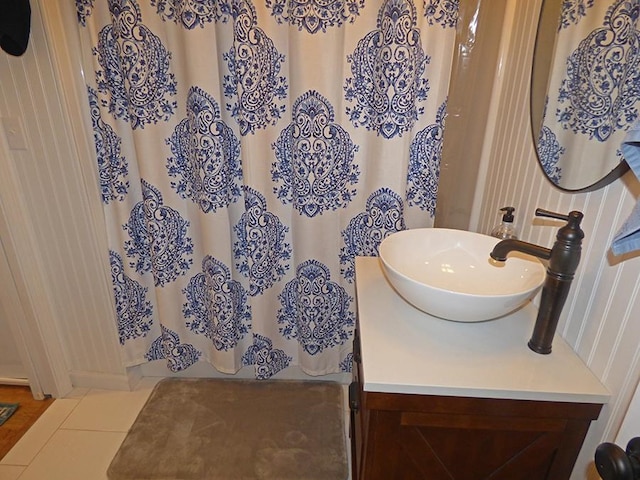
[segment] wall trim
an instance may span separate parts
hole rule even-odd
[[[131,371],[121,375],[81,371],[70,371],[69,376],[74,388],[87,388],[105,390],[132,391],[141,379],[137,371]]]

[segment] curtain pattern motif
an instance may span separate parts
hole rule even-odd
[[[268,378],[294,365],[313,375],[351,371],[351,336],[355,327],[354,260],[357,255],[376,255],[379,244],[388,235],[402,229],[433,225],[448,85],[455,38],[457,0],[389,0],[366,3],[359,0],[76,0],[79,31],[86,53],[87,88],[102,199],[107,223],[119,338],[128,366],[161,359],[175,373],[203,360],[227,374],[252,365],[256,378]]]
[[[599,171],[598,160],[611,155],[612,145],[618,146],[629,128],[638,117],[638,102],[640,98],[640,35],[638,28],[638,20],[640,16],[640,0],[622,0],[595,2],[591,0],[563,1],[560,29],[549,87],[550,96],[547,102],[547,110],[538,140],[538,151],[544,171],[555,184],[563,185],[563,178],[574,179],[577,185],[587,185],[608,173],[608,169],[602,171],[599,177],[593,173]],[[582,161],[579,167],[573,168],[568,160],[568,152],[583,154],[593,160],[587,169]],[[615,154],[621,159],[619,148]]]

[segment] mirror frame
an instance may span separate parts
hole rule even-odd
[[[545,104],[544,99],[541,105],[534,105],[535,94],[540,90],[540,82],[549,80],[551,74],[549,61],[553,58],[547,54],[547,64],[541,67],[540,63],[545,57],[539,55],[542,43],[541,39],[546,33],[541,27],[543,23],[552,21],[553,33],[557,34],[559,22],[561,17],[562,0],[542,0],[539,14],[532,59],[532,66],[530,78],[529,105],[529,121],[534,150],[538,164],[548,182],[556,188],[567,193],[582,193],[591,192],[603,188],[624,175],[629,169],[628,164],[624,158],[608,173],[603,177],[589,185],[577,189],[563,187],[553,182],[544,170],[538,151],[538,140],[544,116]],[[540,68],[545,68],[541,71],[547,75],[540,75]],[[549,91],[545,83],[544,92]],[[541,124],[536,131],[536,123]]]

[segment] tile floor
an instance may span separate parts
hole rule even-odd
[[[159,378],[148,377],[142,380],[133,391],[129,392],[88,389],[75,389],[67,398],[57,399],[0,462],[0,480],[107,480],[106,471],[112,459]],[[345,387],[345,435],[347,435],[348,419]],[[348,446],[348,437],[344,439]]]

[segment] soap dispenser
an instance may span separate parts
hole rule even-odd
[[[491,236],[501,239],[517,239],[517,232],[514,225],[514,219],[513,212],[515,211],[515,207],[504,207],[499,210],[502,212],[504,212],[501,223],[496,226],[491,232]]]

